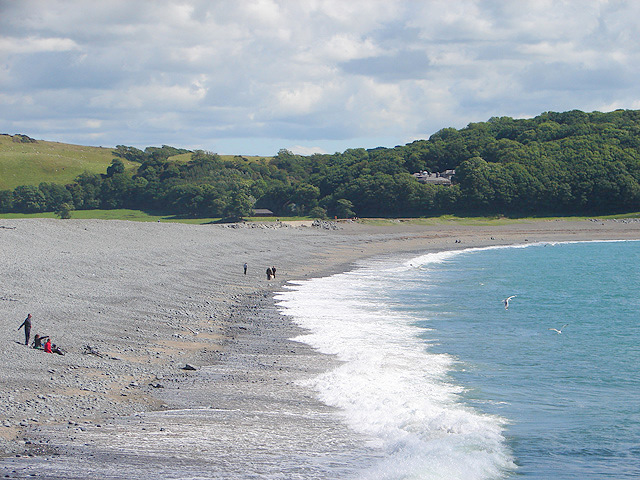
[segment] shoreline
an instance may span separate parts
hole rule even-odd
[[[164,465],[162,455],[151,443],[135,453],[114,439],[127,432],[142,442],[149,431],[166,440],[162,432],[183,428],[190,420],[180,417],[181,408],[224,412],[206,420],[214,432],[225,433],[209,450],[228,457],[223,466],[213,462],[224,473],[240,467],[244,455],[254,459],[259,449],[245,438],[270,426],[277,432],[278,422],[270,423],[264,412],[285,407],[297,421],[286,427],[298,432],[324,432],[324,442],[295,446],[300,452],[335,440],[334,459],[353,451],[365,459],[376,456],[340,424],[335,412],[315,399],[295,382],[329,368],[334,360],[292,340],[301,330],[279,314],[272,296],[286,282],[347,271],[357,262],[370,257],[409,255],[453,249],[545,241],[640,240],[640,221],[539,221],[493,226],[438,225],[432,226],[403,225],[379,227],[349,223],[332,230],[303,227],[244,226],[240,227],[134,224],[130,222],[35,220],[6,220],[15,230],[0,230],[0,241],[11,246],[12,254],[2,256],[2,268],[8,273],[0,303],[5,331],[15,333],[6,340],[9,357],[0,363],[3,378],[21,377],[5,382],[0,395],[5,455],[21,455],[1,461],[0,471],[36,475],[43,462],[66,462],[79,452],[94,459],[85,467],[95,469],[118,460],[120,467],[133,468],[138,454],[144,455],[146,464]],[[49,333],[70,351],[65,357],[51,356],[16,344],[23,334],[14,330],[26,315],[28,297],[40,291],[50,312]],[[278,280],[268,283],[260,266],[278,265]],[[226,451],[236,435],[248,446],[233,454]],[[303,478],[323,478],[321,465],[310,466]],[[46,313],[34,309],[34,334],[39,332]],[[41,282],[30,278],[23,270],[42,268]],[[82,353],[83,344],[90,342],[103,357]],[[210,471],[212,460],[199,459],[203,471]],[[257,418],[249,422],[239,413],[253,411]],[[195,372],[180,370],[188,362],[197,367]],[[251,272],[245,279],[241,272],[245,260]],[[171,428],[159,426],[171,416]],[[95,265],[108,258],[111,266]]]

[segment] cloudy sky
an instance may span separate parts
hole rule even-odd
[[[23,133],[35,138],[87,145],[174,146],[228,154],[271,155],[283,147],[299,153],[343,151],[348,148],[391,147],[429,136],[443,127],[460,127],[495,116],[530,117],[546,111],[640,109],[640,1],[572,0],[174,0],[82,0],[0,0],[0,133]]]

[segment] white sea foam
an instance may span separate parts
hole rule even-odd
[[[531,242],[533,243],[510,245],[500,245],[484,247],[473,247],[457,250],[439,252],[429,253],[415,257],[405,262],[400,268],[411,268],[422,267],[437,263],[441,263],[458,255],[467,253],[471,253],[484,250],[494,250],[520,248],[525,248],[547,244],[547,242]]]
[[[371,445],[384,451],[384,461],[363,472],[361,478],[372,479],[477,479],[500,478],[515,468],[502,433],[505,420],[483,414],[463,404],[460,397],[463,388],[452,383],[448,374],[457,360],[449,355],[430,352],[427,340],[420,337],[428,331],[417,326],[415,317],[392,310],[385,301],[385,291],[406,281],[407,270],[445,261],[461,251],[430,254],[413,259],[398,267],[384,262],[334,276],[290,284],[277,297],[282,313],[292,316],[295,322],[310,332],[297,339],[313,346],[323,353],[335,355],[342,362],[340,366],[309,381],[323,402],[341,409],[347,425],[371,439]]]
[[[394,268],[390,268],[389,271],[400,271],[413,268],[419,268],[443,262],[456,256],[462,254],[488,250],[515,249],[543,246],[552,246],[568,244],[591,243],[608,243],[631,242],[639,242],[639,240],[631,239],[629,240],[587,240],[563,241],[541,242],[532,242],[523,244],[505,245],[498,245],[482,247],[472,247],[463,249],[447,251],[429,253],[412,258],[406,261],[400,266]]]

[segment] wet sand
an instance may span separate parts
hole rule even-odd
[[[468,247],[546,241],[640,239],[640,221],[532,221],[499,225],[451,225],[421,226],[395,222],[381,227],[355,223],[325,224],[326,228],[295,225],[246,225],[234,226],[40,219],[0,221],[1,267],[0,316],[5,332],[0,398],[0,433],[5,457],[0,463],[0,474],[13,478],[330,478],[338,472],[346,479],[378,458],[376,447],[347,429],[335,411],[320,402],[299,381],[331,368],[335,360],[291,339],[302,333],[273,305],[272,294],[288,281],[330,274],[348,269],[357,261],[379,255],[402,255]],[[48,334],[69,353],[61,357],[25,347],[23,332],[16,330],[28,312],[33,314],[33,333]],[[268,282],[265,269],[277,265],[277,279]],[[249,265],[248,275],[242,275],[244,261]],[[197,370],[182,370],[189,363]]]

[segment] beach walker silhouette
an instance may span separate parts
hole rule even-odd
[[[28,315],[19,328],[18,326],[18,331],[22,328],[24,327],[25,339],[25,345],[29,344],[30,335],[32,324],[32,315],[29,313]]]

